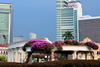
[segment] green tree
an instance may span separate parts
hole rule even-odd
[[[6,57],[4,56],[0,56],[0,61],[6,61]]]
[[[66,40],[74,39],[74,36],[72,35],[72,31],[67,31],[61,36],[65,38],[63,39]]]

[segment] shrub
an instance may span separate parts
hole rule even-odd
[[[4,56],[0,56],[0,61],[6,61],[6,57]]]
[[[42,40],[31,40],[28,42],[22,47],[23,51],[26,51],[26,47],[30,47],[32,52],[36,51],[47,52],[51,51],[54,47],[54,45],[46,41]]]
[[[44,58],[45,56],[45,54],[33,54],[32,57],[35,58]]]
[[[78,41],[74,40],[65,40],[64,43],[68,45],[80,45],[80,43]]]
[[[62,46],[67,44],[65,44],[65,43],[59,40],[57,41],[56,41],[53,43],[54,45],[57,49],[57,50],[61,51],[59,50],[62,50]]]
[[[96,50],[100,47],[98,45],[93,42],[84,42],[86,43],[81,43],[81,45],[85,45],[90,47],[94,49],[95,50]]]
[[[60,55],[54,54],[54,57],[55,59],[60,58]]]
[[[0,67],[100,67],[100,61],[98,60],[61,60],[59,61],[51,61],[38,63],[29,64],[23,63],[7,62],[0,62]]]

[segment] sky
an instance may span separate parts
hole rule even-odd
[[[52,41],[56,41],[56,0],[0,0],[0,3],[9,3],[13,4],[13,37],[16,36],[23,36],[25,40],[28,40],[29,36],[29,33],[35,33],[37,36],[37,38],[42,38],[46,37],[50,40]],[[100,16],[100,0],[77,0],[80,1],[82,3],[83,13],[83,15]]]

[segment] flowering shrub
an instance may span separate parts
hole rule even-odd
[[[68,45],[80,45],[80,43],[78,41],[74,40],[65,40],[64,43]]]
[[[57,41],[56,41],[52,44],[56,45],[54,46],[57,47],[57,50],[62,50],[62,45],[67,45],[65,43],[59,40]]]
[[[45,56],[45,54],[33,54],[32,57],[35,58],[44,58]]]
[[[95,50],[96,50],[100,47],[93,42],[84,42],[86,43],[81,43],[81,45],[85,45],[90,47],[94,49]]]
[[[54,58],[60,58],[60,55],[54,54]]]
[[[25,52],[26,51],[26,47],[31,47],[31,51],[33,52],[34,51],[43,51],[41,52],[47,51],[45,52],[51,51],[54,47],[54,45],[46,41],[42,40],[31,40],[25,44],[22,48]]]

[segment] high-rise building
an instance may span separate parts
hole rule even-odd
[[[92,17],[88,15],[80,17],[79,22],[79,41],[82,41],[86,38],[90,38],[93,42],[100,43],[100,16],[94,17]]]
[[[29,34],[29,39],[36,39],[36,34],[32,33]]]
[[[82,12],[81,3],[79,1],[73,0],[56,0],[56,34],[57,40],[62,40],[65,38],[62,37],[62,33],[63,34],[67,31],[72,31],[73,33],[74,39],[77,40],[78,40],[78,23],[77,25],[78,21],[78,17],[82,16]]]
[[[0,3],[0,44],[7,44],[11,42],[12,40],[12,4]]]

